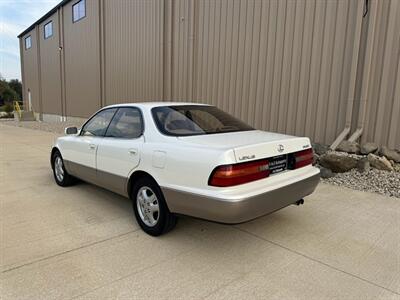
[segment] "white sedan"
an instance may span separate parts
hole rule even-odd
[[[77,178],[95,184],[132,199],[134,212],[138,223],[146,233],[156,236],[169,231],[176,223],[176,215],[182,214],[223,223],[240,223],[259,217],[290,205],[303,203],[303,198],[313,192],[319,181],[319,169],[313,166],[313,152],[309,138],[291,136],[257,130],[213,106],[203,104],[158,102],[160,103],[132,103],[107,106],[97,112],[79,129],[72,127],[66,128],[66,135],[57,139],[51,153],[51,163],[56,183],[63,187],[73,184]]]

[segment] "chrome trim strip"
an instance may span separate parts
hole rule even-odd
[[[292,204],[313,192],[318,184],[320,177],[319,173],[305,179],[277,189],[252,197],[242,199],[238,201],[232,201],[184,192],[168,188],[161,187],[168,206],[171,212],[195,217],[218,222],[232,224],[245,222],[273,212]]]

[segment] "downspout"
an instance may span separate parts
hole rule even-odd
[[[40,33],[39,24],[35,26],[37,51],[37,55],[38,75],[38,85],[39,105],[39,122],[43,121],[43,113],[42,94],[42,85],[41,66],[41,59],[40,40],[41,38]]]
[[[363,12],[363,0],[358,2],[355,35],[355,41],[353,47],[353,53],[351,69],[350,78],[350,87],[348,95],[348,99],[346,111],[346,118],[345,127],[335,140],[330,147],[334,151],[338,146],[346,137],[349,133],[351,129],[353,106],[355,93],[356,77],[357,73],[358,61],[359,50],[361,38],[361,32]]]
[[[105,4],[104,0],[99,0],[99,56],[100,76],[99,80],[100,86],[100,108],[106,106],[106,70],[106,66],[105,43]]]
[[[163,48],[162,81],[162,100],[165,101],[172,99],[172,72],[173,52],[172,41],[173,21],[174,15],[173,11],[174,7],[173,6],[172,0],[165,0],[162,7],[163,11]]]
[[[195,33],[196,19],[195,15],[198,10],[194,8],[197,2],[198,1],[193,1],[195,2],[190,2],[189,6],[190,10],[189,21],[190,31],[188,52],[189,66],[189,81],[187,93],[187,97],[191,99],[192,102],[194,100],[194,96],[195,76],[196,75],[194,66],[195,64],[195,50],[198,48],[194,46],[196,41],[195,38]]]
[[[64,97],[64,93],[63,72],[63,67],[64,69],[63,62],[63,55],[62,50],[63,52],[62,32],[63,29],[61,28],[62,24],[62,19],[61,21],[62,15],[62,10],[61,12],[62,7],[57,10],[58,18],[58,43],[59,49],[58,47],[59,55],[59,63],[60,69],[59,67],[60,75],[60,89],[61,111],[61,115],[60,117],[62,122],[67,120],[65,118]]]
[[[24,41],[23,37],[19,37],[20,53],[21,71],[22,89],[22,98],[24,99],[20,99],[23,101],[23,110],[29,110],[29,107],[27,99],[26,87],[25,82],[24,63],[24,45],[23,41]]]
[[[371,69],[373,49],[374,36],[377,10],[377,1],[372,1],[371,6],[371,18],[368,25],[368,34],[367,38],[366,51],[364,63],[365,68],[363,74],[361,89],[360,105],[358,115],[357,129],[354,132],[349,139],[349,141],[354,142],[362,135],[364,127],[367,108],[368,94]]]

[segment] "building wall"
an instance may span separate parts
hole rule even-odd
[[[362,141],[375,141],[380,144],[385,144],[392,148],[396,147],[400,150],[400,29],[400,1],[392,0],[390,1],[380,1],[376,3],[376,15],[374,31],[370,28],[369,34],[372,40],[371,47],[372,53],[370,65],[370,75],[366,77],[364,85],[365,91],[365,98],[359,101],[366,101],[366,113],[364,125],[364,133],[362,137]],[[359,119],[363,116],[359,115]]]
[[[35,111],[41,111],[41,106],[39,86],[39,72],[38,53],[37,32],[36,28],[21,37],[20,44],[21,49],[22,67],[23,71],[22,75],[23,81],[23,93],[24,103],[25,107],[28,107],[28,103],[29,95],[28,91],[30,91],[32,108]],[[25,49],[25,37],[31,36],[32,43],[32,47],[29,49]]]
[[[134,1],[114,0],[112,1],[104,1],[104,31],[105,41],[104,45],[105,83],[105,104],[111,104],[125,102],[139,101],[160,100],[163,96],[163,0],[140,0]]]
[[[59,30],[58,13],[55,13],[38,26],[40,45],[40,54],[39,54],[41,66],[40,71],[41,84],[42,112],[45,113],[58,115],[62,115],[61,85],[60,62],[59,39]],[[44,38],[44,25],[50,21],[52,21],[53,27],[53,35],[45,40]]]
[[[76,23],[72,23],[72,7],[74,0],[59,8],[60,22],[60,64],[39,64],[33,55],[23,55],[23,69],[24,87],[35,83],[35,69],[44,69],[39,73],[42,77],[59,68],[61,87],[61,112],[65,116],[87,117],[102,106],[115,103],[156,100],[178,100],[211,103],[235,115],[257,128],[291,134],[309,136],[313,141],[330,144],[348,127],[348,137],[362,127],[362,141],[373,141],[400,149],[400,93],[399,89],[400,39],[400,4],[397,0],[369,1],[368,13],[364,18],[365,0],[348,1],[290,0],[191,0],[86,0],[86,18]],[[43,103],[42,113],[59,112],[60,100],[50,103],[59,87],[48,89],[46,79],[41,81]],[[42,49],[40,57],[42,61],[46,55],[41,54],[48,50]]]
[[[63,53],[65,61],[65,87],[66,115],[76,117],[86,117],[92,114],[101,107],[100,82],[100,58],[99,1],[95,0],[86,0],[86,17],[73,24],[72,17],[72,5],[78,1],[72,1],[66,4],[63,8],[64,45],[63,49]]]
[[[357,1],[288,1],[280,0],[266,1],[260,0],[238,1],[198,1],[176,0],[174,4],[174,12],[173,25],[172,98],[210,103],[218,106],[260,129],[310,136],[313,140],[330,144],[345,126],[345,113],[348,99],[354,97],[354,88],[351,84],[357,66],[351,63],[356,50],[354,44],[360,37],[360,32],[356,32],[356,22],[360,20],[363,6]]]

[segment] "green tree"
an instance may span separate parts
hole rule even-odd
[[[23,100],[22,91],[22,82],[17,79],[11,79],[8,83],[9,87],[16,92],[16,93],[18,97],[17,101],[21,101]]]
[[[5,90],[2,95],[3,98],[5,103],[11,103],[18,100],[18,96],[16,92],[13,89],[9,88]]]
[[[11,103],[18,100],[18,95],[16,91],[11,88],[6,80],[2,79],[0,79],[0,103],[5,103],[3,104],[10,103]]]
[[[4,105],[5,99],[4,101],[3,94],[6,90],[7,90],[8,86],[7,82],[3,79],[1,77],[1,73],[0,76],[0,106]]]

